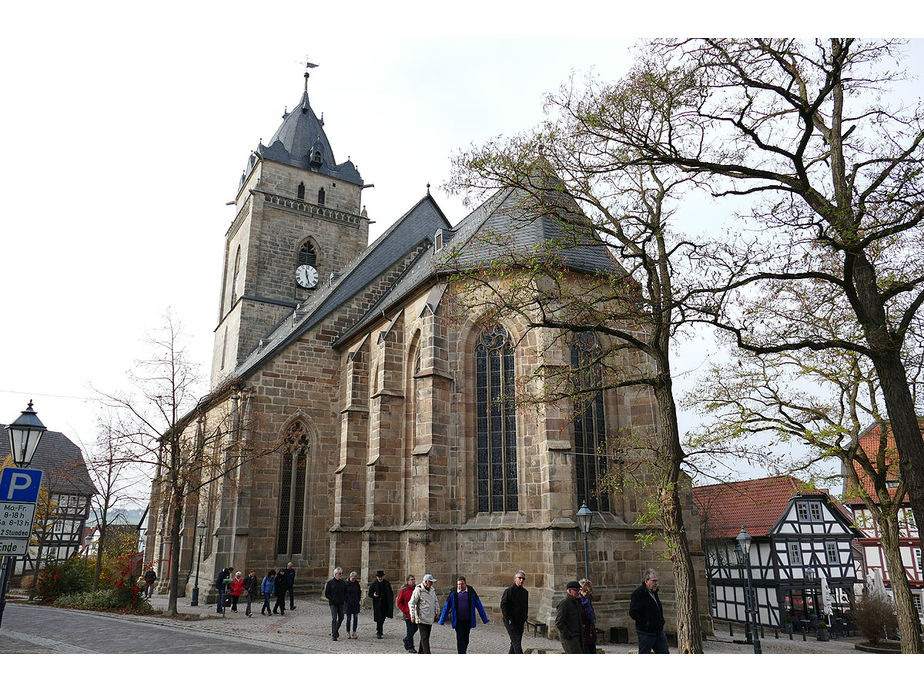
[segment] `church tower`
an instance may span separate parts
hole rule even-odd
[[[308,62],[304,76],[305,88],[300,103],[294,110],[283,114],[283,121],[267,146],[261,142],[249,158],[236,195],[236,216],[226,234],[218,325],[215,334],[211,382],[212,388],[234,371],[272,327],[304,303],[310,303],[317,287],[324,285],[368,245],[368,220],[360,202],[364,183],[352,161],[337,164],[321,120],[310,107],[308,92],[308,68],[318,67]]]

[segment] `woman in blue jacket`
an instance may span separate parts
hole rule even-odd
[[[467,585],[465,577],[460,576],[457,581],[457,591],[450,594],[446,601],[439,620],[439,624],[444,624],[447,614],[451,614],[451,626],[456,631],[457,649],[458,654],[466,654],[469,641],[470,630],[476,627],[476,609],[484,624],[489,622],[481,602],[473,588]]]

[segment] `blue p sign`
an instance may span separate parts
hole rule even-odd
[[[14,467],[5,467],[0,474],[0,502],[12,502],[33,503],[37,502],[43,474],[42,470],[34,469],[26,469]]]

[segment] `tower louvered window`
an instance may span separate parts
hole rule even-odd
[[[601,372],[598,362],[600,355],[600,348],[596,337],[590,333],[583,333],[576,336],[571,349],[571,360],[575,386],[574,407],[574,439],[577,503],[585,502],[592,511],[610,511],[610,498],[599,486],[607,471],[605,414]]]
[[[317,266],[317,255],[314,247],[311,241],[305,241],[299,252],[298,261],[298,266],[305,265],[309,265],[316,268]]]
[[[320,188],[318,192],[318,203],[319,205],[323,205],[325,204],[326,194],[324,188]]]
[[[279,499],[279,527],[277,539],[277,553],[281,555],[302,554],[304,517],[305,513],[305,494],[309,445],[309,439],[302,423],[296,421],[290,428],[286,436],[282,458],[281,481]]]
[[[483,330],[475,347],[476,377],[477,491],[478,512],[494,512],[513,511],[518,510],[517,480],[514,352],[510,338],[504,327],[493,325]]]
[[[304,183],[300,182],[297,188],[297,199],[302,200],[304,199],[305,192],[305,188]]]

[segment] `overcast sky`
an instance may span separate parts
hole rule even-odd
[[[670,23],[647,26],[615,6],[579,22],[565,12],[585,3],[466,3],[448,13],[429,3],[349,3],[350,12],[320,9],[312,2],[222,3],[220,12],[193,4],[113,4],[54,3],[6,8],[0,34],[3,92],[0,126],[4,157],[0,178],[4,339],[0,343],[0,421],[11,422],[31,397],[44,424],[84,444],[94,439],[95,406],[90,385],[107,392],[119,389],[134,360],[147,356],[144,337],[169,307],[181,320],[191,340],[191,357],[202,364],[203,383],[207,376],[217,315],[224,235],[235,213],[231,205],[247,156],[262,138],[265,143],[301,97],[305,56],[319,65],[308,82],[312,107],[321,115],[337,161],[351,158],[370,187],[363,196],[376,236],[421,198],[430,182],[435,198],[454,224],[466,213],[461,203],[438,188],[447,178],[450,155],[470,144],[527,129],[541,121],[544,92],[557,89],[574,70],[579,82],[589,70],[614,80],[627,68],[633,39],[606,37],[681,32]]]

